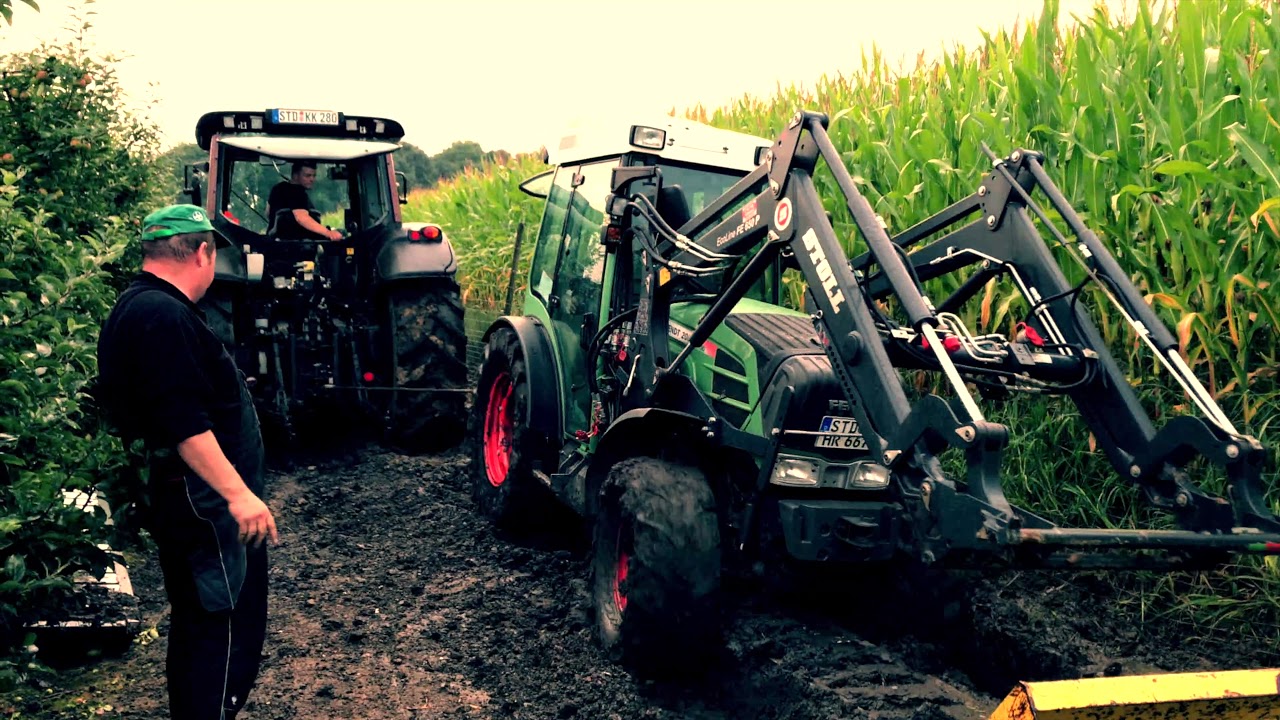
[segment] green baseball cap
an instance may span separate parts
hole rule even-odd
[[[214,229],[206,212],[200,207],[190,204],[179,204],[168,206],[155,211],[143,218],[141,240],[146,241],[158,240],[180,234],[207,232],[213,232],[217,247],[227,247],[231,243]]]

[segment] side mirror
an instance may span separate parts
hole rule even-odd
[[[209,166],[208,161],[200,163],[192,163],[184,166],[184,182],[183,193],[190,197],[192,204],[203,205],[203,190],[201,180],[206,176]]]
[[[660,171],[654,166],[625,166],[614,168],[611,173],[611,189],[616,193],[626,187],[629,183],[661,177]]]
[[[395,174],[398,191],[398,199],[400,204],[406,204],[409,187],[407,176],[402,172],[396,170]]]

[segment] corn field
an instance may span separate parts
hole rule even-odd
[[[1179,338],[1184,357],[1238,425],[1273,449],[1280,445],[1280,386],[1277,382],[1280,318],[1280,35],[1276,0],[1183,0],[1177,4],[1139,3],[1124,23],[1101,8],[1072,24],[1059,17],[1056,0],[1046,0],[1040,20],[1017,29],[986,34],[984,44],[899,72],[874,50],[864,53],[858,66],[820,78],[809,91],[792,85],[769,98],[744,97],[727,108],[687,108],[686,117],[774,139],[798,108],[828,113],[831,137],[859,188],[894,234],[973,192],[990,163],[981,150],[983,142],[1002,157],[1021,147],[1043,153],[1051,176]],[[1011,497],[1062,523],[1122,526],[1145,518],[1129,483],[1096,479],[1114,475],[1069,406],[1016,404],[990,419],[1008,423],[1015,441],[1006,454],[1005,476]],[[460,254],[468,307],[495,308],[506,295],[516,227],[523,221],[527,237],[535,236],[540,204],[516,190],[517,184],[544,167],[524,156],[506,165],[481,168],[411,200],[409,216],[444,224]],[[1265,641],[1280,639],[1280,572],[1274,563],[1248,562],[1219,573],[1132,577],[1130,600],[1167,619],[1193,621],[1199,626],[1240,628]],[[1159,369],[1113,313],[1099,311],[1094,319],[1155,417],[1186,410],[1181,394],[1163,386]],[[1007,332],[1020,317],[1020,299],[995,281],[965,319],[978,332]],[[815,180],[850,256],[863,250],[831,175],[820,169]],[[1265,476],[1278,509],[1275,469]],[[929,292],[939,298],[964,278]],[[517,294],[526,279],[517,274]]]
[[[508,291],[516,234],[522,224],[528,243],[523,246],[522,263],[527,273],[517,273],[516,298],[526,287],[528,261],[532,255],[532,239],[537,233],[541,210],[538,200],[519,191],[517,186],[529,177],[548,168],[540,159],[531,155],[516,155],[504,164],[486,164],[478,168],[468,168],[458,176],[440,183],[433,189],[412,193],[404,211],[405,221],[430,221],[441,225],[454,245],[458,255],[464,303],[469,310],[497,311],[501,309]]]

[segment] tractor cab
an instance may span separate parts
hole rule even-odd
[[[574,258],[580,263],[598,262],[611,242],[624,242],[621,237],[600,237],[600,232],[617,234],[619,227],[608,222],[610,195],[619,203],[634,199],[651,207],[672,228],[680,229],[756,167],[770,143],[762,138],[669,117],[642,122],[597,123],[570,132],[561,139],[557,149],[548,153],[548,162],[557,167],[539,176],[541,191],[525,191],[547,199],[534,262],[533,292],[546,302],[551,294],[545,284],[562,269],[556,262],[559,254]],[[616,310],[633,303],[641,274],[639,263],[633,263],[634,288],[614,287]],[[768,277],[754,290],[761,300],[777,290],[777,277]],[[570,235],[559,253],[544,240],[555,236],[561,228]],[[741,205],[721,207],[717,217],[726,217],[742,210]],[[636,257],[641,254],[637,245],[635,253],[619,253]]]
[[[553,170],[524,182],[525,192],[546,200],[537,236],[523,315],[539,319],[548,329],[557,359],[563,425],[550,434],[573,447],[593,436],[591,389],[593,339],[606,342],[601,329],[633,321],[646,273],[643,243],[661,241],[624,228],[616,220],[619,213],[653,211],[671,228],[682,229],[754,169],[770,141],[669,116],[640,122],[596,123],[569,132],[547,156]],[[711,299],[735,273],[729,272],[684,285],[680,291],[687,300],[672,311],[694,317],[705,311]],[[781,265],[764,274],[748,296],[751,300],[776,303],[779,297]],[[742,205],[720,207],[720,218],[743,212]],[[752,229],[760,218],[743,213],[742,231]],[[630,202],[633,210],[621,209]]]
[[[188,166],[186,189],[193,203],[204,206],[221,231],[237,246],[254,245],[269,239],[322,240],[326,238],[301,231],[282,235],[279,209],[269,207],[268,200],[274,187],[290,183],[295,167],[304,164],[315,166],[315,181],[307,193],[314,210],[311,217],[325,227],[337,230],[347,237],[376,234],[379,229],[398,228],[401,220],[400,205],[405,202],[408,188],[403,175],[395,172],[393,157],[404,131],[399,123],[387,119],[348,116],[338,112],[274,109],[259,113],[231,112],[209,112],[198,121],[196,133],[199,146],[210,154],[208,160]]]

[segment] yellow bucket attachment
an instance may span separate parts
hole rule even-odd
[[[991,720],[1147,720],[1158,719],[1197,720],[1280,719],[1280,668],[1267,669],[1130,676],[1044,682],[1024,682],[1015,687],[991,716]]]

